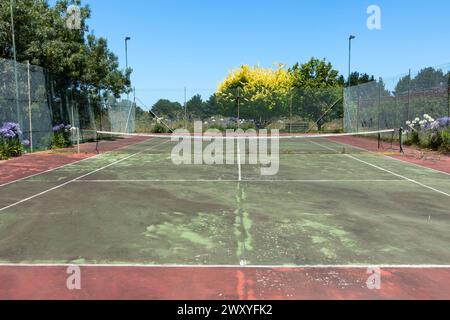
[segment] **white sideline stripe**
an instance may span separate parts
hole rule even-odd
[[[432,187],[424,184],[412,179],[393,172],[389,170],[370,163],[352,156],[350,155],[346,155],[349,157],[360,162],[368,165],[396,176],[404,179],[418,185],[449,197],[450,197],[450,194]]]
[[[411,162],[397,158],[395,158],[385,154],[382,154],[382,155],[388,159],[390,159],[398,161],[427,170],[446,175],[450,176],[450,173],[449,173],[439,170],[433,168],[427,167]],[[331,140],[332,142],[341,144],[342,145],[346,145],[351,147],[355,149],[361,150],[372,154],[379,155],[381,154],[359,147],[355,146],[354,146],[344,143],[337,141]],[[338,151],[333,149],[334,152]]]
[[[92,171],[73,179],[44,191],[16,202],[10,205],[0,208],[0,212],[1,212],[17,205],[25,202],[45,194],[54,190],[58,189],[78,180],[86,177],[107,168],[124,161],[132,157],[142,153],[153,148],[168,142],[169,141],[165,141],[165,142],[160,143],[151,147],[141,151],[133,154],[102,167]]]
[[[438,173],[450,176],[450,173],[443,171],[428,167],[423,166],[415,163],[409,162],[408,161],[397,158],[392,158],[394,157],[386,156],[389,158],[394,160],[399,161],[403,163],[409,164],[420,168],[425,169],[432,171],[436,173]]]
[[[56,264],[40,264],[0,264],[0,267],[13,267],[18,268],[37,267],[35,268],[44,267],[67,267],[74,266],[94,268],[146,268],[150,269],[159,268],[175,268],[198,269],[218,268],[229,269],[364,269],[376,267],[383,269],[450,269],[450,265],[424,264],[404,264],[406,265],[398,264],[361,264],[339,265],[260,265],[247,265],[243,266],[239,265],[200,265],[154,264],[78,264],[74,263]]]
[[[18,182],[34,177],[47,173],[72,165],[77,164],[86,160],[94,158],[94,155],[93,157],[89,157],[75,162],[70,163],[44,171],[34,174],[18,179],[0,185],[0,187],[2,187]]]
[[[147,141],[143,141],[132,144],[124,146],[104,153],[95,155],[81,160],[70,163],[50,169],[18,179],[5,183],[0,185],[0,187],[2,187],[28,179],[34,177],[47,173],[61,169],[65,167],[77,164],[82,162],[85,161],[96,158],[103,155],[110,154],[110,153],[118,151],[133,145],[137,145],[144,142],[149,142]]]
[[[393,172],[389,170],[376,165],[360,159],[350,155],[346,154],[344,155],[349,158],[350,158],[370,166],[382,171],[386,172],[390,174],[398,177],[410,182],[428,189],[449,197],[450,197],[450,194],[432,187],[424,184],[412,179],[399,174]],[[334,149],[323,145],[313,141],[309,141],[314,144],[315,144],[332,151],[336,152],[338,151]]]
[[[280,182],[287,182],[285,183],[293,182],[297,182],[326,183],[335,182],[339,183],[350,182],[405,182],[405,179],[385,179],[363,180],[299,180],[301,179],[295,180],[296,179],[288,180],[252,180],[248,179],[236,180],[217,180],[213,179],[209,180],[181,179],[173,180],[151,179],[143,180],[136,179],[130,180],[84,180],[80,179],[73,182],[82,183],[115,183],[113,182],[122,183],[129,183],[138,182],[136,183],[145,182],[190,182],[188,183],[197,182],[208,183],[227,182],[253,182],[257,183]]]

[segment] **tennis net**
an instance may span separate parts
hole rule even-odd
[[[355,133],[327,134],[304,134],[292,135],[261,131],[241,132],[211,133],[193,134],[186,132],[177,132],[170,134],[163,134],[125,133],[119,132],[97,131],[97,152],[101,153],[119,149],[123,152],[138,152],[144,150],[149,146],[161,143],[164,147],[153,148],[152,152],[158,151],[170,153],[174,146],[183,142],[185,146],[190,144],[192,152],[200,150],[226,153],[230,147],[240,145],[242,152],[248,153],[259,152],[261,148],[267,148],[269,151],[276,145],[280,155],[311,154],[352,154],[373,152],[378,153],[397,153],[402,151],[402,130],[385,130]]]

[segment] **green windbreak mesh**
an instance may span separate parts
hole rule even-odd
[[[45,150],[60,147],[55,141],[55,136],[62,131],[68,136],[72,143],[95,140],[95,134],[99,127],[102,113],[105,109],[102,105],[99,93],[94,93],[84,86],[73,86],[68,79],[55,77],[43,68],[25,63],[15,63],[10,60],[0,59],[0,127],[10,122],[19,124],[22,132],[21,141],[30,141],[26,146],[26,152]],[[69,127],[77,127],[77,131],[68,131]]]
[[[134,126],[135,133],[155,132],[155,133],[184,128],[192,131],[194,122],[201,121],[204,129],[217,129],[221,131],[238,128],[247,129],[277,129],[284,133],[305,133],[309,131],[332,132],[341,132],[343,128],[343,91],[341,85],[329,88],[299,88],[291,87],[277,90],[267,87],[242,87],[234,87],[221,91],[216,88],[142,89],[136,89],[136,108],[132,112],[135,117]],[[127,107],[108,107],[110,126],[116,128],[105,131],[126,132],[131,132],[133,116],[129,117]],[[151,110],[150,114],[146,114],[141,111]]]
[[[344,89],[344,127],[347,132],[355,132],[405,127],[407,121],[411,121],[418,117],[422,119],[425,114],[437,119],[450,116],[450,102],[449,77],[450,65],[425,68],[420,71],[392,78],[382,79]]]
[[[135,117],[136,109],[135,105],[130,101],[113,102],[109,104],[106,109],[108,116],[110,126],[110,130],[116,132],[131,133],[135,132],[136,127],[135,122]]]
[[[14,122],[20,124],[23,134],[22,138],[30,141],[30,145],[34,147],[34,150],[44,149],[51,143],[53,135],[52,128],[52,112],[48,100],[44,70],[42,68],[19,63],[16,65],[17,83],[16,82],[14,63],[12,61],[0,59],[0,126],[7,122]]]

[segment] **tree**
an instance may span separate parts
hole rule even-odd
[[[423,116],[424,113],[430,114],[437,118],[441,116],[447,115],[449,111],[447,102],[448,98],[448,88],[450,76],[450,73],[445,73],[440,69],[430,67],[420,70],[413,78],[408,75],[401,78],[396,84],[394,93],[396,98],[401,101],[403,101],[403,105],[406,110],[404,112],[410,120],[418,116]]]
[[[51,74],[57,88],[74,90],[87,89],[97,93],[101,91],[109,91],[117,96],[130,90],[129,77],[130,70],[120,71],[117,58],[108,48],[106,40],[102,38],[96,38],[89,30],[87,20],[91,14],[89,6],[81,7],[81,28],[77,30],[68,29],[66,24],[68,6],[76,1],[58,0],[54,6],[50,7],[47,0],[15,0],[14,12],[17,60],[21,62],[29,60],[31,64],[38,65],[44,68]],[[9,1],[1,1],[0,9],[0,58],[12,59],[13,54],[11,30]]]
[[[324,88],[328,87],[339,86],[340,83],[339,72],[333,68],[331,63],[325,60],[320,60],[315,58],[311,58],[308,62],[300,65],[297,62],[289,71],[292,75],[294,79],[293,87],[300,88]]]
[[[177,102],[172,102],[166,99],[161,99],[155,103],[152,107],[151,109],[153,113],[157,115],[159,117],[164,117],[169,119],[170,120],[178,120],[182,118],[183,112],[183,108],[181,104]]]
[[[217,102],[222,115],[234,117],[240,116],[241,119],[251,119],[266,125],[272,120],[286,113],[289,98],[293,83],[292,75],[285,69],[283,65],[279,65],[274,69],[269,68],[265,69],[258,66],[252,67],[244,65],[238,69],[234,70],[228,74],[227,78],[220,84],[216,94]]]
[[[205,119],[204,112],[205,104],[202,99],[200,94],[198,94],[194,96],[186,103],[187,112],[189,116],[189,118],[196,120],[201,120]]]
[[[370,76],[366,73],[361,73],[354,71],[356,72],[352,72],[350,76],[350,86],[354,86],[370,82],[375,81],[374,75]],[[348,85],[348,80],[346,84]]]
[[[217,101],[217,98],[215,94],[214,94],[210,96],[210,98],[204,103],[203,112],[202,110],[203,115],[203,119],[206,119],[216,115],[219,115],[220,113],[219,109],[219,105]]]
[[[316,122],[320,131],[327,120],[341,118],[343,113],[342,96],[342,79],[339,75],[338,71],[334,69],[331,63],[324,60],[312,58],[307,62],[300,65],[297,63],[289,70],[293,78],[292,102],[294,115],[301,117],[306,120]]]

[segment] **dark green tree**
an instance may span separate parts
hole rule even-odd
[[[155,103],[152,107],[151,109],[154,114],[159,117],[163,117],[173,121],[182,119],[184,115],[183,108],[183,107],[180,103],[171,101],[166,99],[161,99]]]

